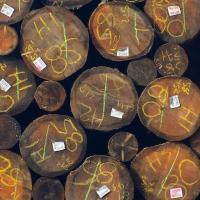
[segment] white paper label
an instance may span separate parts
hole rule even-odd
[[[105,185],[101,187],[97,190],[96,191],[99,197],[102,198],[105,196],[109,193],[110,193],[111,190]]]
[[[171,96],[170,99],[170,108],[177,108],[181,106],[180,103],[178,95],[174,95],[176,96]]]
[[[43,69],[47,67],[47,66],[44,62],[41,57],[39,57],[34,61],[33,62],[36,67],[38,71],[42,71]]]
[[[55,152],[65,150],[65,143],[63,142],[54,142],[52,143],[53,149]]]
[[[181,10],[179,6],[169,6],[168,9],[169,16],[181,15],[179,14],[181,14]]]
[[[122,119],[122,118],[124,114],[124,113],[113,108],[112,108],[111,112],[111,116],[114,117]]]
[[[129,47],[124,47],[126,48],[122,48],[117,51],[117,56],[121,57],[125,57],[129,56]]]
[[[5,92],[7,92],[11,87],[11,86],[8,82],[3,79],[1,79],[0,84],[0,89],[4,91]]]
[[[14,11],[14,10],[15,9],[10,6],[6,4],[3,4],[3,5],[1,9],[1,13],[9,17],[11,17]]]
[[[183,193],[181,188],[173,188],[175,189],[170,189],[170,195],[172,199],[179,198],[183,197]]]

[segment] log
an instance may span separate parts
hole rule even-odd
[[[0,71],[1,75],[0,84],[0,113],[7,113],[10,115],[16,115],[25,111],[31,103],[34,98],[34,94],[36,89],[36,85],[34,77],[30,71],[27,68],[24,63],[21,59],[7,58],[5,59],[0,59]]]
[[[123,200],[132,200],[134,195],[134,186],[130,175],[128,171],[124,165],[111,157],[105,156],[94,156],[88,157],[80,167],[76,170],[71,172],[68,176],[66,181],[65,190],[65,196],[66,200],[78,200],[82,199],[87,200],[100,200],[98,199],[114,200],[118,199]],[[97,191],[101,194],[105,193],[105,197],[99,198]],[[105,188],[105,190],[102,189]]]
[[[69,9],[78,9],[83,6],[91,2],[93,0],[41,0],[41,2],[45,5],[52,6],[65,7]]]
[[[0,200],[31,200],[32,186],[31,175],[27,166],[23,159],[18,155],[10,151],[4,150],[0,150],[0,187]]]
[[[28,126],[23,133],[20,142],[20,151],[23,157],[26,161],[29,167],[35,172],[40,175],[45,176],[52,177],[64,174],[68,172],[79,164],[83,159],[85,155],[87,144],[87,139],[85,134],[83,130],[73,118],[67,116],[61,115],[52,114],[50,115],[44,115],[38,118],[28,125]]]
[[[86,71],[82,73],[74,83],[71,92],[70,102],[71,110],[74,116],[85,128],[98,130],[101,131],[107,131],[120,128],[131,123],[134,118],[136,114],[137,100],[138,100],[137,93],[134,86],[132,82],[128,77],[121,73],[116,69],[105,67],[99,66],[101,67],[95,67]]]
[[[19,1],[13,0],[3,0],[1,1],[0,2],[0,24],[14,24],[22,20],[27,13],[28,13],[31,8],[33,1],[34,0],[17,0]]]
[[[191,136],[198,128],[200,124],[200,109],[199,105],[200,99],[200,91],[198,87],[189,79],[184,77],[164,77],[154,81],[150,84],[145,89],[140,97],[138,105],[138,114],[141,121],[143,125],[158,136],[167,140],[172,141],[179,141],[187,138]]]
[[[64,200],[64,188],[61,182],[57,179],[52,179],[44,177],[40,177],[42,178],[37,179],[33,187],[33,200]]]
[[[43,81],[38,87],[35,93],[34,97],[39,108],[44,110],[47,111],[51,112],[59,110],[63,105],[65,101],[66,97],[66,93],[64,88],[63,87],[59,82],[51,81]]]
[[[0,116],[0,149],[7,149],[11,148],[16,145],[17,141],[18,142],[21,135],[21,127],[19,123],[13,118],[8,115],[2,114]]]
[[[198,129],[198,130],[190,139],[190,145],[192,149],[196,152],[199,157],[200,155],[200,129]]]
[[[188,57],[184,49],[180,46],[176,44],[172,43],[166,43],[168,44],[161,45],[157,50],[154,56],[154,61],[155,61],[158,72],[163,76],[172,76],[170,75],[177,76],[181,76],[184,74],[188,67]]]
[[[197,24],[199,24],[200,22],[200,1],[198,0],[192,0],[188,1],[182,0],[172,0],[174,1],[162,0],[157,1],[155,0],[146,0],[146,3],[144,8],[145,12],[150,18],[151,19],[158,34],[161,38],[162,39],[167,42],[179,43],[183,43],[193,39],[197,34],[199,32],[200,28]]]
[[[144,58],[139,60],[133,61],[131,61],[128,66],[127,73],[128,76],[137,84],[141,86],[146,86],[151,82],[156,79],[157,75],[157,72],[155,64],[152,60],[147,58]]]
[[[1,56],[10,54],[10,53],[14,51],[17,46],[18,42],[18,37],[17,33],[14,28],[13,28],[10,26],[4,25],[0,25],[0,54]]]
[[[22,42],[21,43],[21,54],[25,62],[30,69],[32,71],[38,76],[43,79],[50,80],[62,80],[68,77],[84,66],[87,58],[89,45],[89,37],[88,32],[84,24],[72,13],[65,8],[57,7],[46,7],[30,12],[23,21],[21,31]]]
[[[140,152],[132,162],[131,167],[135,180],[136,187],[137,187],[146,200],[169,200],[174,199],[195,200],[200,192],[200,161],[190,148],[183,144],[177,143],[165,143],[163,144],[146,148]]]
[[[150,50],[152,46],[154,38],[154,32],[150,22],[143,13],[132,4],[125,2],[107,2],[99,5],[93,13],[89,21],[89,29],[92,40],[94,45],[101,55],[106,58],[115,61],[121,61],[134,59],[146,55]]]
[[[133,159],[137,153],[138,151],[138,142],[136,138],[132,133],[126,132],[119,132],[115,134],[109,139],[108,146],[109,155],[122,162],[127,162]]]

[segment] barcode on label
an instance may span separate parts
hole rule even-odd
[[[44,62],[41,57],[39,57],[34,61],[33,62],[35,66],[38,71],[42,71],[43,69],[47,67],[47,66]]]
[[[181,106],[180,103],[178,95],[174,95],[176,96],[171,96],[170,99],[170,108],[177,108]]]
[[[117,118],[123,119],[122,118],[124,114],[124,113],[113,108],[112,108],[110,116]]]
[[[7,92],[11,87],[11,86],[6,80],[2,79],[0,81],[0,89],[4,91],[5,92]]]
[[[168,9],[169,16],[181,15],[179,14],[181,14],[181,10],[179,6],[169,6]]]
[[[65,150],[65,143],[63,142],[54,142],[52,143],[53,149],[55,152]]]
[[[128,57],[129,55],[129,47],[124,47],[126,48],[122,48],[117,51],[117,56],[122,57]]]
[[[14,11],[14,8],[6,4],[3,4],[3,5],[0,12],[5,15],[9,17],[11,17]]]
[[[100,198],[102,198],[108,194],[108,192],[109,194],[111,190],[105,185],[96,190],[97,193]]]
[[[183,197],[183,193],[181,188],[172,188],[174,189],[170,189],[170,196],[172,199],[179,198]]]

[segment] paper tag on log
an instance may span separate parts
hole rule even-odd
[[[11,17],[14,11],[14,8],[6,4],[3,4],[2,8],[1,9],[1,13],[9,17]]]
[[[96,191],[99,197],[102,198],[105,196],[109,193],[110,193],[111,190],[105,185],[101,187],[97,190]]]
[[[122,118],[124,114],[124,113],[113,108],[112,108],[110,116],[122,119]]]
[[[181,10],[179,6],[169,6],[168,9],[169,16],[173,16],[180,15],[181,14]]]
[[[177,108],[181,106],[180,103],[178,95],[174,95],[176,96],[171,96],[170,99],[170,108]]]
[[[172,188],[174,189],[170,189],[170,196],[172,199],[179,198],[183,197],[183,193],[181,188]]]
[[[47,67],[47,66],[44,62],[41,57],[39,57],[34,61],[33,62],[36,67],[38,71],[42,71],[43,69]]]
[[[2,79],[0,81],[0,89],[4,91],[5,92],[7,92],[11,87],[11,86],[6,80]]]
[[[129,55],[129,47],[124,47],[126,48],[122,48],[117,51],[117,56],[122,57],[128,57]]]
[[[65,150],[65,143],[63,142],[54,142],[52,143],[53,149],[55,152]]]

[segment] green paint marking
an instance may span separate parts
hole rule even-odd
[[[45,137],[45,141],[43,154],[42,158],[44,159],[45,157],[46,149],[48,136],[49,130],[50,125],[48,125]]]
[[[99,167],[99,166],[101,163],[101,161],[98,161],[96,168],[91,181],[87,192],[85,197],[84,200],[88,200],[88,199],[91,189],[92,186],[96,177],[97,171]]]
[[[64,40],[65,54],[66,60],[67,58],[67,48],[68,46],[67,42],[66,29],[64,23],[63,24],[63,28]]]

